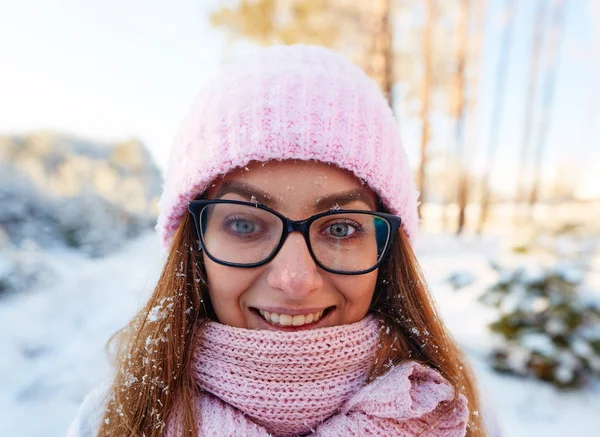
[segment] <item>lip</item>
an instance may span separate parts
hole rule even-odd
[[[319,321],[300,326],[284,326],[269,322],[260,315],[257,307],[252,307],[252,313],[258,320],[260,328],[261,329],[276,331],[291,332],[315,329],[326,326],[331,315],[335,312],[336,308],[335,306],[330,306],[319,309],[307,309],[295,310],[271,307],[271,309],[259,308],[264,311],[273,312],[280,314],[299,315],[308,314],[312,312],[324,311],[328,309],[327,313],[323,315]]]

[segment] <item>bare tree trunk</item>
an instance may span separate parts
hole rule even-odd
[[[444,175],[447,179],[447,183],[442,187],[443,191],[442,222],[442,229],[445,233],[449,228],[450,217],[450,205],[452,202],[452,195],[455,194],[454,184],[450,183],[454,181],[453,171],[452,171],[455,164],[451,150],[453,143],[451,137],[449,136],[449,140],[446,147],[445,156],[445,161],[444,165],[445,171]],[[450,179],[452,176],[452,181]]]
[[[526,101],[525,118],[523,138],[518,172],[515,199],[515,224],[518,225],[520,216],[519,211],[520,202],[523,200],[523,188],[527,163],[527,159],[532,128],[535,96],[538,77],[540,53],[544,37],[546,8],[547,4],[547,0],[538,0],[538,5],[535,20],[530,68],[530,74]]]
[[[433,29],[435,13],[435,0],[426,0],[426,12],[427,16],[424,31],[423,42],[424,69],[421,96],[421,107],[420,116],[422,124],[421,145],[421,159],[417,177],[417,181],[420,194],[419,212],[419,216],[422,217],[422,206],[426,200],[427,196],[427,188],[426,183],[428,156],[428,146],[430,139],[430,123],[429,119],[432,77],[432,49]]]
[[[504,90],[506,81],[508,61],[510,54],[510,43],[513,31],[515,9],[514,0],[506,0],[505,4],[502,40],[496,75],[496,85],[494,93],[494,104],[491,123],[491,127],[489,143],[483,177],[482,186],[482,192],[480,216],[477,231],[480,234],[485,226],[488,216],[490,200],[490,190],[489,183],[495,162],[495,156],[498,145],[500,123],[504,105]]]
[[[365,70],[369,76],[375,79],[387,100],[389,105],[393,110],[393,103],[392,90],[394,82],[393,76],[394,54],[392,40],[391,0],[376,0],[371,16],[365,19],[365,27],[367,27],[366,35],[372,35],[372,39],[367,50],[367,55],[365,65]]]
[[[549,61],[547,76],[544,89],[542,113],[537,145],[534,160],[534,177],[532,187],[529,196],[529,214],[531,218],[533,214],[533,208],[538,199],[538,194],[540,179],[542,158],[546,147],[550,113],[553,103],[557,69],[559,64],[558,59],[560,44],[562,40],[565,5],[565,0],[556,0],[556,4],[553,13],[552,27],[550,43],[548,50]]]
[[[460,235],[464,229],[465,221],[465,212],[468,199],[468,190],[469,180],[465,154],[465,118],[466,114],[465,93],[465,76],[467,52],[467,39],[469,16],[470,0],[460,0],[460,16],[458,28],[459,36],[457,50],[457,66],[456,79],[457,101],[456,139],[457,157],[459,161],[459,173],[457,197],[459,211],[456,234]]]

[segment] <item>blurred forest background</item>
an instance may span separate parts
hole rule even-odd
[[[534,217],[538,203],[554,205],[600,199],[600,186],[594,190],[584,187],[586,174],[579,170],[600,146],[599,110],[590,103],[589,112],[567,142],[562,153],[570,159],[553,162],[551,169],[545,163],[551,126],[562,123],[560,119],[553,118],[557,78],[565,36],[565,17],[568,12],[568,0],[543,0],[527,2],[536,4],[526,32],[514,30],[519,2],[508,0],[499,2],[501,9],[492,16],[486,15],[486,0],[419,1],[399,0],[377,0],[366,2],[339,0],[247,0],[217,10],[211,14],[211,24],[227,31],[231,38],[246,38],[264,45],[301,43],[323,45],[342,52],[365,70],[378,84],[402,123],[406,119],[419,122],[419,159],[415,169],[423,210],[430,204],[440,205],[436,211],[420,212],[424,222],[441,218],[444,230],[464,231],[468,207],[473,205],[469,226],[482,233],[491,218],[490,207],[512,202],[514,211],[512,219],[500,214],[504,225],[530,223],[534,218],[541,219],[546,214],[557,214],[557,208]],[[518,109],[523,115],[517,143],[509,146],[520,150],[514,170],[507,173],[500,158],[508,144],[500,144],[505,112],[516,108],[507,106],[508,78],[517,66],[511,65],[510,52],[525,45],[529,54],[528,66],[518,64],[519,76],[526,76],[526,85],[519,93]],[[491,79],[493,92],[484,95],[492,101],[482,103],[481,77],[484,59],[494,58],[495,70]],[[490,21],[500,21],[500,45],[495,52],[483,52]],[[503,171],[507,178],[502,186],[490,186],[493,173]],[[484,117],[488,117],[490,126],[487,138],[477,134]],[[596,34],[595,46],[590,47],[587,56],[600,57],[600,39]],[[591,76],[587,87],[593,95],[598,96],[597,76]],[[588,12],[600,20],[599,3],[590,1]],[[492,108],[489,114],[476,110],[485,103]],[[531,41],[521,40],[525,33]]]
[[[1,389],[0,435],[8,434],[37,408],[41,425],[28,424],[19,436],[39,435],[39,429],[63,429],[87,389],[96,384],[107,368],[90,373],[86,370],[104,360],[100,349],[110,334],[123,325],[151,290],[162,256],[152,234],[170,140],[194,93],[227,59],[257,50],[262,45],[303,43],[327,46],[346,55],[377,82],[396,115],[419,190],[422,235],[416,249],[445,321],[473,362],[480,381],[490,387],[498,418],[510,435],[557,435],[600,427],[600,193],[600,0],[205,0],[181,0],[170,5],[136,0],[82,5],[73,0],[62,0],[61,7],[30,1],[0,7],[0,179],[0,309],[2,372],[12,382]],[[50,416],[48,405],[58,406],[56,415]]]

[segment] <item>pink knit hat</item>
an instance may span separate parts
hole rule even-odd
[[[385,206],[393,213],[401,217],[403,230],[409,238],[413,237],[418,227],[417,202],[418,195],[392,112],[375,82],[366,76],[362,70],[331,50],[315,46],[291,45],[261,49],[258,54],[228,67],[199,94],[181,127],[172,149],[162,196],[159,203],[160,213],[156,228],[165,247],[169,247],[171,238],[187,210],[188,202],[203,192],[214,179],[250,162],[287,159],[314,160],[333,164],[350,171],[376,192]]]

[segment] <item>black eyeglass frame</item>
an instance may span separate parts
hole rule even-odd
[[[379,267],[389,250],[392,241],[402,222],[400,217],[387,213],[362,210],[332,210],[317,214],[302,220],[295,221],[288,218],[277,211],[258,203],[221,199],[202,199],[191,201],[188,206],[188,210],[193,216],[200,247],[212,261],[221,265],[232,267],[251,268],[262,266],[273,260],[280,250],[291,232],[300,232],[303,236],[310,254],[315,263],[322,269],[330,273],[346,275],[357,275],[369,273]],[[271,213],[282,221],[282,234],[278,244],[269,256],[260,262],[252,263],[232,263],[217,259],[206,249],[200,228],[201,213],[204,208],[214,204],[235,204],[257,208]],[[314,254],[310,240],[310,224],[323,217],[349,213],[356,214],[367,214],[379,217],[385,220],[388,224],[390,232],[387,238],[386,245],[375,265],[368,269],[354,272],[342,271],[328,268],[321,263]]]

